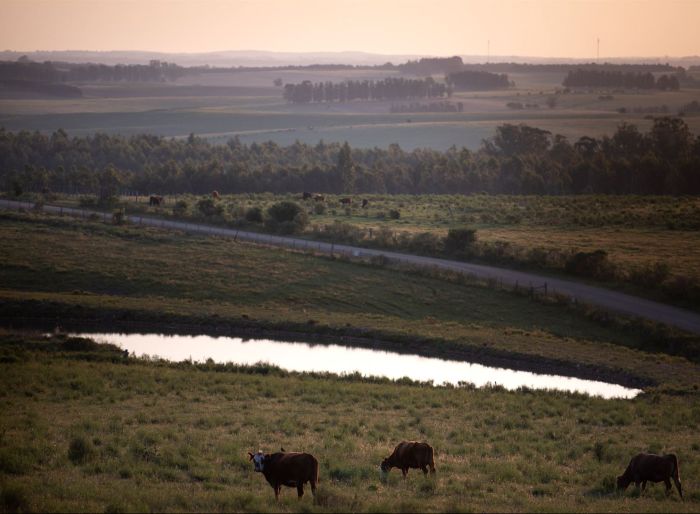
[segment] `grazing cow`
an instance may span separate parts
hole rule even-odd
[[[149,198],[149,206],[153,206],[158,207],[163,203],[163,197],[161,196],[155,195],[151,195]]]
[[[302,195],[302,199],[305,200],[309,199],[313,197],[312,193],[305,191],[304,191]]]
[[[323,202],[325,199],[324,195],[320,194],[315,194],[313,197],[314,201],[319,202]]]
[[[366,199],[362,199],[362,208],[366,208],[368,205],[369,201]]]
[[[218,191],[217,190],[213,190],[211,194],[213,199],[215,200],[219,200],[220,199],[220,195]]]
[[[617,477],[617,487],[624,491],[633,481],[638,489],[641,482],[643,492],[646,488],[647,480],[655,483],[664,481],[666,488],[666,495],[670,494],[672,488],[670,480],[673,480],[681,498],[683,498],[679,472],[678,460],[675,454],[661,455],[641,453],[632,458],[628,466],[623,474]]]
[[[312,494],[315,495],[316,486],[319,481],[319,465],[316,458],[307,453],[285,452],[283,448],[281,452],[265,454],[261,451],[255,454],[249,453],[249,460],[253,460],[255,472],[262,472],[269,484],[273,487],[276,500],[279,500],[281,486],[296,487],[300,500],[304,493],[303,487],[306,482],[310,483]]]
[[[417,469],[421,469],[427,477],[429,466],[431,474],[435,473],[434,456],[433,448],[425,442],[403,441],[397,445],[392,454],[383,460],[380,467],[383,478],[394,467],[401,469],[404,479],[407,475],[409,468]]]
[[[346,198],[348,197],[339,199],[339,202],[344,205],[348,205],[352,204],[352,198]]]

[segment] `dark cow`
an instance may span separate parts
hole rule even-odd
[[[366,199],[362,199],[362,208],[366,208],[368,205],[369,201]]]
[[[220,199],[220,195],[218,191],[217,190],[213,190],[211,194],[213,199],[215,200],[219,200]]]
[[[155,195],[151,195],[149,198],[149,206],[153,206],[158,207],[163,203],[163,197],[161,196]]]
[[[280,486],[296,487],[300,500],[304,493],[303,487],[306,482],[310,483],[312,493],[315,497],[316,486],[319,481],[319,466],[316,458],[307,453],[285,452],[282,448],[282,452],[266,454],[260,451],[255,454],[249,453],[249,460],[253,461],[256,472],[262,472],[269,484],[273,487],[276,499],[279,500]]]
[[[427,477],[429,466],[431,474],[435,473],[434,456],[433,448],[425,442],[403,441],[397,445],[392,454],[383,460],[380,466],[383,477],[394,467],[401,469],[404,479],[407,475],[409,468],[417,469],[421,469]]]
[[[340,197],[339,202],[344,205],[348,205],[352,204],[352,198],[347,198],[347,197],[345,198],[341,198]]]
[[[315,194],[313,197],[314,201],[319,202],[323,202],[325,199],[324,195],[320,194]]]
[[[628,466],[623,474],[617,477],[617,487],[624,491],[633,481],[638,489],[641,482],[642,491],[644,491],[648,480],[655,483],[664,481],[666,488],[666,495],[670,494],[672,488],[670,480],[673,480],[681,498],[683,498],[679,472],[678,460],[675,454],[661,455],[641,453],[632,458]]]
[[[305,191],[304,191],[302,195],[302,199],[304,200],[311,199],[313,196],[313,194],[309,192]]]

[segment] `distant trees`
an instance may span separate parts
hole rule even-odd
[[[678,90],[680,86],[678,78],[674,75],[661,75],[657,80],[651,72],[640,73],[636,72],[610,71],[605,70],[583,69],[578,69],[574,70],[570,70],[563,82],[564,87],[595,87],[618,88],[653,89],[666,90]]]
[[[403,64],[397,66],[402,72],[420,75],[447,74],[457,72],[462,70],[464,66],[462,59],[458,56],[444,58],[422,58],[416,61],[410,60]]]
[[[26,60],[12,61],[0,61],[0,81],[13,80],[20,80],[34,82],[47,82],[51,83],[64,82],[94,82],[99,81],[122,82],[155,82],[172,81],[186,74],[190,69],[179,66],[175,64],[154,60],[148,65],[117,65],[113,66],[101,64],[55,63],[48,61],[41,63]]]
[[[506,74],[497,74],[484,71],[466,70],[461,72],[451,73],[446,76],[446,83],[456,89],[467,90],[484,90],[506,88],[510,87],[511,85]]]
[[[45,191],[90,194],[106,199],[119,192],[136,191],[145,194],[232,192],[269,192],[276,193],[309,191],[340,194],[389,193],[466,193],[481,192],[515,194],[700,194],[700,137],[691,133],[683,118],[660,117],[654,119],[650,131],[642,132],[634,125],[622,123],[612,135],[598,138],[585,136],[573,141],[545,130],[525,125],[503,124],[476,151],[454,147],[442,152],[426,148],[406,151],[394,143],[387,148],[354,148],[347,144],[318,142],[315,146],[297,142],[288,146],[280,146],[272,142],[243,144],[235,138],[224,144],[211,144],[202,138],[171,139],[150,135],[124,137],[101,134],[85,137],[71,137],[61,130],[50,135],[25,131],[14,133],[0,128],[0,188],[14,195]],[[192,206],[204,216],[216,215],[214,203]],[[250,222],[260,222],[261,213],[250,213]]]
[[[448,89],[443,83],[439,83],[430,77],[423,79],[389,78],[378,81],[360,80],[356,81],[351,80],[339,83],[325,82],[314,83],[307,81],[297,84],[285,84],[284,89],[284,100],[293,103],[330,102],[341,102],[357,100],[401,100],[419,98],[442,97],[448,93]]]

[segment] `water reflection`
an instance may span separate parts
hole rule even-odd
[[[339,374],[358,372],[365,376],[375,376],[396,379],[406,377],[421,381],[432,381],[436,384],[470,382],[479,387],[489,384],[497,384],[512,390],[523,386],[535,389],[553,389],[579,392],[606,398],[632,398],[641,391],[603,382],[560,376],[539,374],[454,361],[337,345],[314,345],[266,340],[243,340],[239,338],[229,337],[147,334],[115,334],[80,334],[97,340],[115,344],[135,355],[157,357],[176,362],[190,359],[196,362],[203,362],[210,359],[218,363],[230,362],[250,365],[263,362],[275,365],[290,371],[311,372],[327,372]]]

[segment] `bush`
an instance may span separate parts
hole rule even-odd
[[[18,512],[26,512],[30,511],[28,497],[26,492],[21,486],[7,485],[3,485],[0,494],[0,511],[9,513]]]
[[[444,248],[446,253],[451,254],[463,254],[477,239],[476,230],[467,228],[459,228],[455,229],[450,229],[444,240]]]
[[[565,269],[567,273],[586,277],[602,279],[609,279],[614,277],[614,269],[612,264],[608,261],[607,252],[601,250],[597,250],[593,252],[579,252],[570,257],[565,264]]]
[[[189,209],[189,205],[187,201],[183,200],[178,200],[180,201],[177,201],[172,210],[173,214],[177,216],[183,216],[187,213]]]
[[[92,208],[97,206],[97,200],[95,197],[89,196],[81,196],[79,199],[79,206],[85,208]]]
[[[418,253],[433,255],[439,253],[441,249],[441,243],[440,239],[436,234],[429,232],[422,232],[414,235],[408,242],[408,247],[410,251]]]
[[[308,223],[308,216],[303,208],[296,203],[291,201],[282,201],[272,205],[267,209],[265,221],[265,226],[272,231],[285,234],[292,234],[302,232]]]
[[[124,224],[126,220],[125,213],[123,209],[118,209],[120,210],[114,211],[112,218],[113,223],[117,225],[121,225]]]
[[[94,449],[90,441],[81,436],[75,436],[70,442],[68,452],[68,459],[74,464],[79,464],[87,462],[94,454]]]
[[[314,214],[318,215],[322,215],[326,213],[326,208],[325,204],[318,202],[317,201],[314,205],[313,210]]]
[[[393,209],[389,211],[389,217],[394,220],[398,220],[400,217],[400,211],[396,210],[397,209]]]
[[[197,204],[197,208],[203,216],[208,217],[221,216],[223,213],[223,206],[217,203],[210,197],[200,199]]]
[[[245,213],[245,217],[246,221],[253,223],[263,223],[263,213],[261,208],[257,206],[247,209]]]

